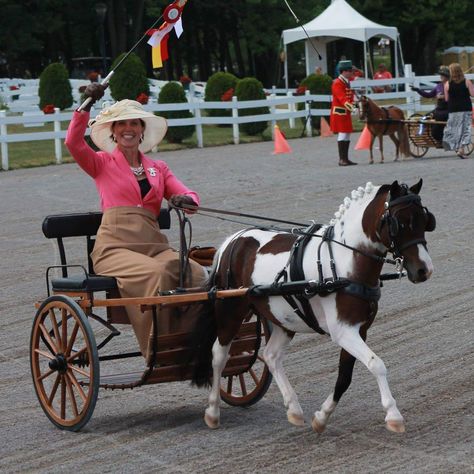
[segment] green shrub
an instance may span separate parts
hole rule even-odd
[[[162,104],[169,103],[187,103],[186,95],[182,85],[175,82],[170,82],[161,88],[158,99],[158,103]],[[185,139],[191,137],[194,131],[194,126],[190,125],[191,126],[181,126],[168,128],[166,137],[169,142],[176,143],[180,143]],[[162,112],[159,114],[167,119],[187,118],[191,118],[193,114],[188,110],[180,110],[178,111],[172,111]]]
[[[54,105],[62,110],[71,107],[73,103],[72,89],[70,84],[68,71],[64,65],[60,63],[52,63],[44,69],[40,76],[38,93],[40,100],[39,106],[41,110],[47,105]]]
[[[136,100],[141,94],[150,95],[149,83],[146,74],[146,70],[145,66],[139,57],[132,52],[130,55],[111,77],[109,85],[112,97],[117,101],[127,99]],[[116,65],[120,62],[126,53],[116,57],[111,69],[115,69]]]
[[[206,86],[204,100],[208,102],[220,102],[222,95],[230,89],[235,89],[238,79],[237,77],[230,73],[222,72],[217,72],[209,77]],[[231,110],[221,109],[209,109],[207,112],[209,116],[231,116]]]
[[[249,77],[239,81],[236,87],[235,94],[239,101],[258,100],[266,99],[262,83],[255,78]],[[249,135],[257,135],[262,133],[267,127],[267,121],[261,121],[257,122],[253,122],[241,124],[240,126],[243,132]],[[244,116],[266,114],[270,113],[268,107],[260,107],[256,108],[239,109],[239,115]]]
[[[325,74],[311,74],[304,79],[300,84],[300,86],[304,86],[309,90],[311,94],[318,94],[322,95],[331,94],[331,88],[333,79],[329,75]],[[326,102],[314,102],[310,105],[312,109],[325,109],[330,108],[330,104]],[[315,130],[320,128],[320,117],[318,116],[316,117],[312,117],[312,126]],[[298,109],[301,110],[304,108],[304,103],[298,104]],[[304,121],[306,119],[301,119]]]

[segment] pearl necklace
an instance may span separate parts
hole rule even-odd
[[[143,174],[144,173],[144,169],[142,164],[138,167],[134,167],[130,166],[131,171],[132,171],[135,176],[139,176]]]

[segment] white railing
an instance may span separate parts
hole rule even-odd
[[[296,119],[329,115],[331,95],[312,95],[308,92],[303,96],[295,96],[292,91],[274,88],[267,90],[268,95],[266,99],[257,101],[239,101],[234,96],[231,102],[206,102],[202,101],[203,87],[197,92],[192,85],[187,103],[173,104],[158,104],[155,98],[145,106],[146,110],[157,113],[170,111],[189,110],[193,116],[187,119],[168,119],[168,126],[195,126],[198,147],[204,147],[203,125],[232,125],[234,145],[240,142],[239,124],[263,121],[271,122],[272,133],[277,121],[288,120],[290,128],[295,128]],[[62,142],[66,134],[66,127],[62,127],[62,122],[69,122],[73,112],[61,112],[55,108],[55,113],[46,115],[35,106],[30,106],[20,115],[10,115],[5,111],[0,111],[0,138],[2,169],[9,170],[8,143],[43,140],[54,140],[56,163],[62,163]],[[434,104],[422,104],[420,95],[408,89],[410,85],[432,88],[440,77],[434,76],[410,77],[382,80],[357,80],[352,82],[352,87],[377,101],[397,100],[399,108],[406,110],[408,115],[421,111],[431,110]],[[53,131],[8,134],[8,125],[22,125],[26,127],[40,126],[53,122]],[[9,97],[22,94],[22,82],[0,81],[0,94]],[[269,114],[246,116],[239,115],[239,109],[269,107]],[[231,110],[231,116],[208,117],[204,112],[209,109]],[[395,92],[371,94],[372,87],[390,85]],[[327,103],[327,109],[311,109],[311,102]],[[306,136],[312,136],[311,120],[306,120]],[[112,102],[111,96],[106,96],[99,105],[105,105]],[[20,84],[19,90],[10,91],[11,84]],[[304,103],[304,108],[298,111],[298,104]],[[474,73],[466,76],[474,79]],[[155,90],[162,84],[154,84]],[[91,115],[95,116],[98,112],[93,110]],[[84,86],[88,81],[82,81]]]
[[[232,125],[234,143],[238,144],[240,140],[239,125],[250,122],[269,121],[272,125],[272,130],[278,120],[289,120],[291,126],[295,127],[295,119],[308,117],[329,115],[329,103],[332,97],[328,95],[312,95],[308,93],[304,96],[296,96],[290,95],[282,97],[269,96],[269,98],[257,101],[239,101],[234,96],[230,102],[204,102],[199,99],[192,99],[190,103],[166,104],[150,103],[144,106],[147,111],[159,113],[171,111],[189,110],[193,117],[184,119],[168,119],[168,127],[183,126],[195,126],[198,147],[204,147],[203,125],[220,125],[225,124]],[[46,140],[54,140],[56,163],[62,163],[62,141],[65,137],[67,124],[71,120],[73,112],[62,112],[56,108],[54,114],[45,114],[40,111],[35,115],[7,115],[6,111],[0,111],[0,140],[2,163],[2,170],[9,170],[8,148],[9,143]],[[46,123],[53,123],[54,131],[18,133],[8,133],[8,125],[34,126],[35,124],[42,125]],[[266,114],[243,116],[239,114],[239,110],[258,107],[268,107],[270,112]],[[202,113],[209,109],[220,110],[231,110],[231,116],[209,117]],[[328,109],[310,109],[310,101],[317,102],[324,102],[328,104]],[[312,135],[310,123],[306,130],[308,135]],[[299,102],[304,104],[303,110],[297,110]],[[93,118],[99,111],[94,109],[91,114]],[[281,110],[277,106],[287,106]],[[62,122],[66,122],[66,126],[62,127]]]

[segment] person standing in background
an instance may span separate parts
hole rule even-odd
[[[474,86],[470,80],[465,78],[464,74],[459,63],[451,63],[449,66],[450,80],[444,84],[444,93],[448,106],[449,117],[443,136],[443,146],[445,150],[454,150],[460,159],[466,158],[463,148],[471,143],[472,113],[473,106],[470,98],[474,96]]]
[[[377,80],[390,79],[392,78],[392,74],[388,71],[385,65],[386,64],[380,63],[382,64],[379,64],[377,72],[374,74],[373,79]],[[391,90],[391,86],[387,85],[385,86],[377,87],[373,87],[373,92],[377,93],[390,92]]]
[[[351,60],[343,60],[338,63],[338,68],[340,75],[333,81],[331,90],[332,96],[330,119],[330,127],[333,133],[337,133],[337,137],[339,158],[339,166],[344,166],[355,165],[358,163],[353,162],[348,159],[348,155],[350,143],[350,135],[353,131],[351,112],[354,110],[354,93],[350,87],[350,82],[353,77],[353,68]]]

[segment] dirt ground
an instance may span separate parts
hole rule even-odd
[[[311,431],[310,420],[335,385],[339,349],[323,336],[296,336],[285,361],[288,376],[300,398],[308,424],[298,429],[287,422],[282,398],[274,382],[261,402],[245,410],[222,404],[221,429],[210,431],[202,421],[208,391],[194,388],[187,383],[162,384],[125,391],[100,391],[94,415],[81,433],[61,432],[50,423],[39,406],[31,380],[28,348],[35,301],[45,297],[45,268],[58,261],[55,246],[41,235],[41,222],[47,214],[98,210],[98,200],[93,182],[74,164],[0,173],[0,232],[1,272],[0,299],[0,434],[0,471],[11,473],[39,472],[56,473],[70,472],[269,473],[466,473],[474,471],[473,414],[473,294],[472,271],[474,252],[470,243],[474,230],[472,206],[474,159],[462,160],[440,150],[430,150],[426,158],[393,163],[393,150],[389,145],[385,164],[368,165],[367,152],[351,152],[359,166],[338,168],[335,138],[308,138],[290,141],[293,153],[273,156],[271,142],[165,153],[160,155],[183,181],[202,195],[202,205],[299,221],[314,219],[325,224],[352,190],[369,181],[380,185],[397,179],[412,185],[422,176],[424,183],[421,193],[424,204],[436,215],[438,227],[427,239],[435,270],[431,281],[415,286],[406,279],[385,283],[379,313],[368,335],[368,344],[386,363],[391,390],[406,421],[406,434],[395,434],[386,430],[379,392],[374,377],[358,362],[351,385],[321,436]],[[243,225],[197,216],[192,218],[195,244],[216,245]],[[77,242],[70,251],[80,261],[83,250]],[[177,243],[177,223],[167,235]],[[133,344],[133,335],[128,335],[125,344]]]

